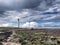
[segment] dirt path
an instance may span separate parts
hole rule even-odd
[[[3,45],[22,45],[18,43],[7,42],[3,42],[2,41]]]

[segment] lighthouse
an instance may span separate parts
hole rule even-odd
[[[19,22],[19,17],[18,19],[18,29],[20,25]]]

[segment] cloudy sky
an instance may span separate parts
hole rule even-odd
[[[60,0],[0,0],[0,28],[1,26],[4,27],[8,27],[6,26],[12,27],[10,26],[15,27],[17,27],[17,22],[18,24],[17,20],[19,17],[20,21],[20,26],[26,28],[24,27],[33,28],[60,28]]]

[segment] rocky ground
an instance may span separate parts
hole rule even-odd
[[[20,43],[16,43],[16,40],[18,39],[14,39],[13,36],[17,34],[14,32],[9,36],[11,37],[7,37],[9,38],[5,41],[1,41],[0,44],[1,45],[22,45]]]

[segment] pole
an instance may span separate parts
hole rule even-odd
[[[18,20],[18,29],[20,24],[19,23],[19,17]]]

